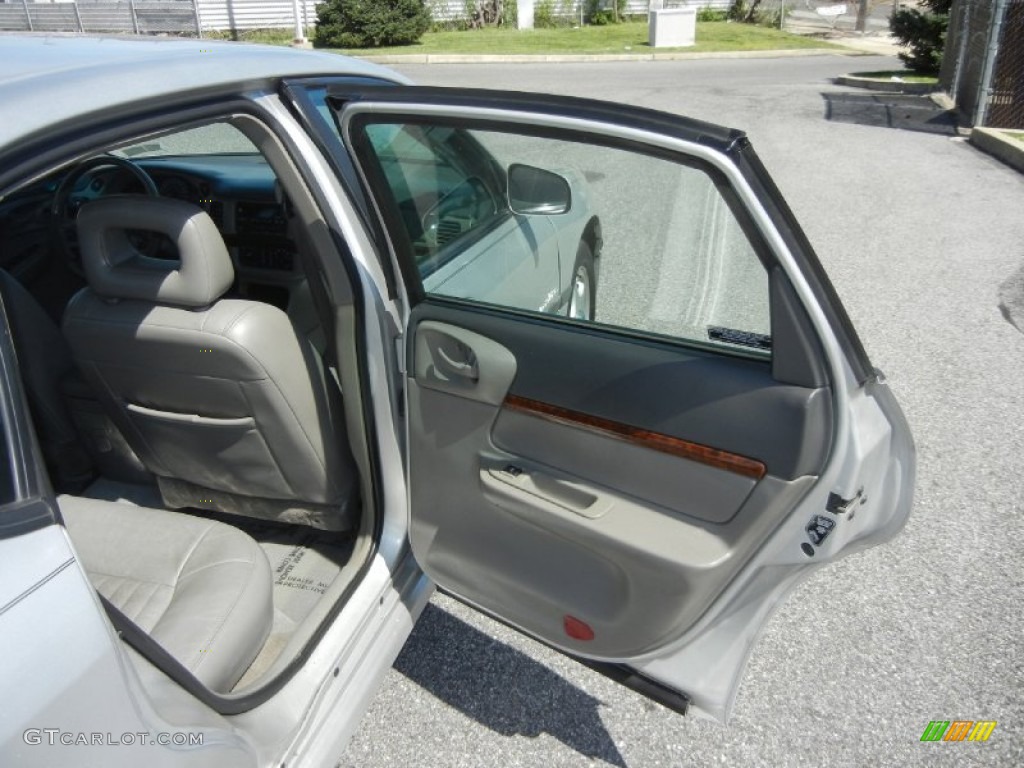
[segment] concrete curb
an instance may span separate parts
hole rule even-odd
[[[786,58],[829,55],[850,56],[868,56],[873,54],[850,48],[810,48],[802,49],[739,51],[651,53],[637,54],[628,53],[618,54],[550,54],[533,55],[527,54],[503,55],[449,54],[424,54],[376,55],[358,56],[358,58],[378,64],[457,64],[480,63],[579,63],[602,62],[659,61],[714,59]]]
[[[844,75],[834,78],[836,85],[841,85],[891,93],[896,92],[915,94],[929,94],[939,89],[939,85],[935,83],[919,83],[885,79],[860,77],[855,75]]]
[[[1003,130],[979,127],[971,131],[969,142],[979,149],[995,157],[1020,172],[1024,174],[1024,142],[1008,136]]]

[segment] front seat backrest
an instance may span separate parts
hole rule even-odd
[[[61,389],[61,384],[78,375],[70,350],[57,325],[25,287],[8,272],[0,269],[0,292],[18,359],[18,365],[42,451],[53,485],[61,493],[78,493],[94,479],[93,464],[78,434]]]
[[[265,303],[221,298],[234,281],[231,258],[214,223],[202,209],[178,200],[127,195],[103,198],[83,206],[78,218],[79,244],[89,285],[73,298],[64,317],[64,333],[83,372],[147,469],[156,476],[165,502],[172,507],[193,507],[299,523],[335,530],[351,526],[356,513],[357,478],[344,431],[339,392],[329,387],[318,358],[280,309]],[[153,258],[138,251],[138,231],[167,236],[177,249],[178,261]]]

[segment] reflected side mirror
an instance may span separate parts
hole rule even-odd
[[[510,209],[516,214],[531,215],[558,215],[566,213],[571,209],[572,196],[571,187],[567,179],[556,173],[529,165],[514,163],[508,167],[508,200]]]

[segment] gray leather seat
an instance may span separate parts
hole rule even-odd
[[[272,575],[265,553],[250,536],[223,523],[182,514],[105,501],[61,495],[58,501],[65,524],[80,560],[97,590],[213,691],[229,692],[256,658],[272,628]]]
[[[78,217],[79,244],[89,285],[73,298],[65,314],[63,328],[79,367],[145,467],[156,476],[165,503],[172,507],[196,507],[339,530],[353,526],[357,515],[357,476],[345,436],[340,395],[315,353],[280,309],[260,302],[221,298],[234,281],[233,265],[222,238],[208,215],[197,206],[171,199],[127,195],[104,198],[84,205]],[[159,260],[138,253],[126,231],[162,232],[176,245],[180,261]]]

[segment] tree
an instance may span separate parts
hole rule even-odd
[[[890,18],[890,30],[902,45],[909,48],[909,52],[899,52],[899,57],[909,69],[924,74],[937,74],[941,65],[952,0],[922,0],[923,10],[908,8],[902,8],[894,12]]]
[[[478,29],[488,26],[496,26],[504,22],[504,15],[503,0],[468,0],[466,6],[469,16],[468,23],[471,29]]]
[[[349,48],[361,48],[412,44],[418,41],[430,26],[431,17],[424,0],[328,0],[317,7],[318,18],[314,41],[319,46]]]

